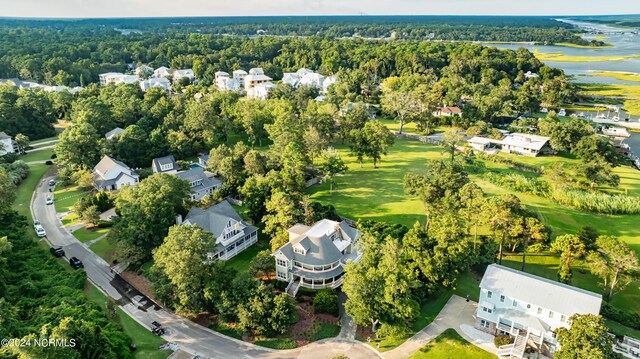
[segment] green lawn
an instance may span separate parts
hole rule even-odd
[[[25,162],[38,161],[42,161],[51,160],[51,156],[53,155],[53,150],[49,148],[28,153],[19,157],[18,159],[23,161]]]
[[[496,356],[470,343],[460,336],[455,330],[450,328],[445,331],[408,358],[413,359],[450,359],[454,358],[475,359],[492,359]]]
[[[258,252],[268,248],[268,243],[263,241],[259,241],[239,254],[226,262],[227,266],[228,266],[236,270],[238,274],[250,271],[249,270],[249,266],[252,259],[256,256]]]
[[[31,224],[31,219],[30,204],[33,193],[40,179],[50,167],[43,164],[34,164],[29,166],[30,173],[22,182],[18,187],[16,194],[17,197],[13,207],[22,215],[27,217]]]
[[[627,327],[614,321],[609,320],[605,319],[605,323],[611,332],[617,335],[622,336],[629,336],[637,339],[640,338],[640,330],[635,329]]]
[[[317,329],[315,333],[311,339],[312,341],[316,341],[328,338],[336,337],[340,331],[340,326],[336,324],[329,324],[320,322]]]
[[[64,212],[68,212],[75,203],[86,191],[82,190],[77,186],[64,187],[60,187],[56,186],[54,193],[54,202],[55,208],[58,213]]]
[[[57,134],[56,136],[46,138],[33,141],[30,141],[30,146],[35,147],[36,147],[43,142],[46,142],[58,139],[58,138]]]
[[[61,219],[61,221],[64,226],[71,226],[77,223],[78,222],[78,218],[77,214],[73,213],[71,213]]]
[[[237,339],[242,340],[242,335],[239,331],[224,323],[219,323],[217,324],[211,324],[209,327],[210,329],[220,333],[227,336]]]
[[[79,241],[83,243],[96,239],[105,234],[109,232],[109,228],[104,228],[88,229],[85,227],[75,229],[72,233]]]
[[[116,317],[112,319],[121,325],[125,333],[131,338],[132,342],[136,345],[137,349],[134,353],[133,359],[165,359],[171,354],[170,351],[162,351],[157,348],[166,342],[161,338],[152,333],[149,329],[141,325],[118,307],[116,309]],[[97,304],[106,311],[106,302],[109,300],[101,291],[88,282],[85,285],[85,294],[89,300]]]
[[[291,338],[269,338],[267,339],[256,340],[254,343],[256,345],[274,349],[284,350],[285,349],[292,349],[297,347],[296,342]]]
[[[444,158],[440,147],[409,140],[396,140],[396,144],[383,159],[378,169],[373,169],[371,161],[366,161],[362,169],[345,146],[336,146],[342,158],[349,168],[345,175],[337,178],[337,186],[331,196],[327,183],[312,187],[308,190],[313,200],[333,204],[339,214],[352,219],[371,219],[411,226],[417,221],[424,223],[425,216],[422,202],[404,194],[403,181],[404,174],[409,172],[424,173],[427,160]],[[502,188],[482,179],[482,175],[470,175],[471,179],[481,186],[488,195],[515,194],[529,210],[535,212],[552,231],[554,236],[567,233],[574,233],[583,226],[591,226],[597,228],[601,233],[616,236],[625,241],[640,254],[640,215],[602,215],[576,210],[562,206],[548,199],[528,194],[518,193]],[[613,298],[611,304],[624,310],[634,310],[640,312],[640,284],[637,280]],[[621,177],[620,187],[617,191],[640,196],[640,177],[635,170],[628,167],[620,167],[615,170]],[[544,167],[556,162],[571,164],[578,161],[567,156],[556,156],[528,157],[503,154],[514,160],[531,166]],[[576,274],[575,285],[592,291],[601,292],[598,279],[589,274]],[[539,265],[547,269],[541,275],[556,280],[557,257],[546,255],[538,259],[549,263]],[[463,275],[456,291],[458,295],[476,297],[477,290],[472,288],[475,283]],[[486,162],[488,168],[505,172],[514,170],[505,165]],[[481,234],[488,234],[487,229],[482,229]]]
[[[92,244],[89,248],[97,255],[106,261],[110,266],[113,262],[113,257],[115,249],[113,243],[109,242],[108,237],[106,237]]]

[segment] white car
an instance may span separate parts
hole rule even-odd
[[[50,195],[46,197],[46,204],[49,205],[53,204],[54,203],[53,196]]]
[[[44,228],[39,224],[37,224],[33,226],[38,237],[44,237],[46,236],[46,232]]]

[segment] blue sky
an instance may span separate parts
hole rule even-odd
[[[2,7],[2,16],[37,17],[112,17],[163,16],[222,16],[245,15],[251,16],[268,15],[347,15],[366,14],[371,15],[384,14],[441,15],[445,14],[456,15],[584,15],[607,14],[640,14],[640,0],[445,0],[262,0],[0,0]]]

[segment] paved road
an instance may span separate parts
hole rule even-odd
[[[55,147],[55,145],[46,145],[44,146],[38,147],[34,147],[34,148],[30,150],[26,150],[25,153],[29,153],[38,151],[46,149],[50,149]]]
[[[40,220],[47,233],[46,240],[52,245],[63,247],[67,258],[75,256],[83,262],[89,280],[119,304],[121,308],[142,325],[147,326],[154,321],[162,323],[167,329],[167,333],[164,337],[167,341],[179,344],[181,349],[191,354],[211,358],[279,358],[314,359],[329,358],[336,354],[346,354],[350,359],[379,357],[373,349],[356,341],[333,339],[313,343],[304,347],[291,350],[279,351],[261,347],[222,335],[162,309],[132,287],[118,275],[113,273],[107,263],[91,251],[68,232],[56,215],[54,206],[45,204],[45,199],[49,189],[47,182],[54,177],[45,175],[38,184],[31,203],[32,218]]]

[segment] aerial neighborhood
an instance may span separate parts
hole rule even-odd
[[[54,19],[0,18],[0,317],[0,358],[503,358],[640,358],[640,125],[637,76],[631,71],[612,72],[598,66],[611,60],[624,69],[634,58],[616,54],[620,45],[638,52],[637,23],[625,18],[520,16],[419,17],[363,16]],[[573,73],[597,52],[613,56],[593,61],[594,71]]]

